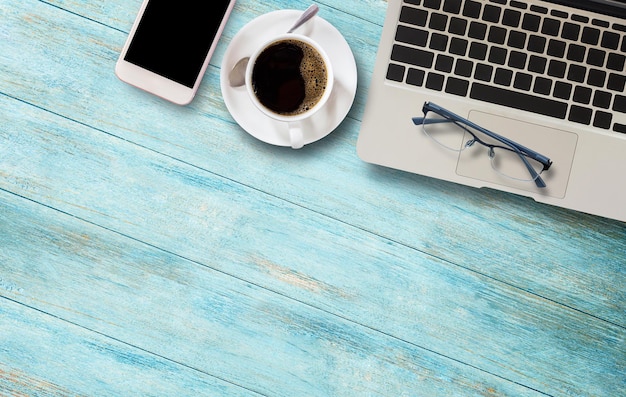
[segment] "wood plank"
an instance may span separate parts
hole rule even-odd
[[[6,396],[132,396],[189,396],[206,395],[259,396],[259,394],[208,375],[203,372],[171,361],[118,341],[0,297],[0,394]]]
[[[427,395],[507,396],[535,396],[539,393],[387,335],[202,265],[10,194],[0,190],[0,212],[5,221],[0,223],[0,261],[3,267],[3,286],[0,295],[25,305],[21,307],[0,298],[0,353],[0,386],[21,388],[28,379],[35,378],[34,386],[56,395],[58,389],[99,396],[102,392],[146,387],[139,376],[145,374],[145,381],[164,376],[154,387],[181,389],[181,393],[160,393],[154,388],[151,395],[187,395],[196,391],[202,395],[231,395],[229,384],[210,387],[211,377],[235,384],[262,395],[297,396],[412,395],[416,392]],[[217,253],[222,247],[216,247],[216,252],[207,251],[207,256],[225,262],[236,259]],[[54,357],[56,352],[69,359],[59,362]],[[204,382],[210,383],[206,390],[198,388]],[[189,379],[193,372],[198,372],[198,379]],[[48,320],[38,310],[47,311]]]
[[[433,257],[248,187],[17,101],[0,96],[0,117],[10,121],[0,132],[0,188],[9,191],[182,258],[250,283],[256,303],[268,300],[258,286],[304,306],[298,309],[284,304],[271,313],[285,312],[317,330],[317,321],[301,319],[301,311],[317,310],[331,317],[323,322],[334,330],[336,321],[362,325],[366,330],[342,329],[340,335],[376,332],[436,355],[550,395],[576,391],[608,396],[624,388],[624,328]],[[70,283],[83,289],[67,291],[66,284],[77,271],[61,274],[58,268],[37,267],[24,274],[30,258],[48,252],[30,240],[41,241],[48,233],[29,234],[25,230],[40,216],[26,217],[26,224],[20,225],[22,216],[10,215],[1,235],[9,253],[3,261],[9,282],[27,289],[29,294],[5,295],[61,317],[94,330],[92,315],[100,319],[106,335],[118,335],[119,329],[106,325],[127,317],[132,323],[150,311],[148,307],[135,311],[136,302],[154,294],[154,282],[141,289],[142,273],[152,270],[150,253],[141,252],[120,263],[138,263],[139,275],[114,267],[120,253],[128,250],[111,241],[94,244],[109,254],[87,256],[91,261],[105,261],[105,275],[93,276],[98,267],[84,265],[80,282]],[[108,274],[120,274],[120,288],[137,290],[137,296],[107,302],[99,293],[87,300],[94,282]],[[157,330],[170,328],[171,336],[161,330],[147,339],[163,339],[145,350],[156,352],[161,344],[186,344],[192,336],[161,318]],[[196,290],[207,288],[213,276],[185,275],[184,289],[163,295],[157,307],[165,307],[171,297],[186,294],[189,280],[197,280]],[[147,335],[135,329],[116,338],[136,345]],[[63,248],[65,239],[54,236],[67,228],[56,226],[50,236]],[[195,329],[212,329],[220,335],[229,330],[212,325]],[[242,306],[245,295],[227,301]],[[70,255],[75,248],[60,251],[56,256]],[[99,291],[110,291],[115,285],[106,284]],[[167,354],[178,362],[184,359]],[[82,247],[76,241],[69,247]],[[189,316],[202,315],[190,310]],[[270,324],[264,332],[271,334]]]
[[[183,109],[170,105],[118,82],[113,74],[113,66],[126,34],[92,22],[103,19],[110,8],[83,7],[93,20],[86,20],[44,3],[29,0],[16,4],[3,4],[3,61],[0,65],[0,91],[53,112],[194,165],[347,223],[532,293],[622,326],[626,326],[623,313],[626,306],[626,277],[622,271],[626,255],[626,226],[622,223],[537,204],[528,199],[489,190],[478,190],[363,164],[355,155],[354,148],[376,49],[380,27],[369,22],[381,7],[367,8],[350,7],[359,17],[330,12],[328,17],[344,32],[357,55],[360,75],[357,101],[341,132],[299,152],[269,146],[254,140],[233,123],[220,97],[211,93],[218,85],[218,67],[210,68],[199,96],[192,106]],[[126,18],[115,26],[129,24],[136,12],[136,4],[112,4],[114,19]],[[237,8],[247,16],[263,10],[256,2],[241,0]],[[235,15],[228,28],[231,33],[237,31],[248,19]],[[22,56],[26,47],[30,57]],[[219,65],[220,54],[213,63]]]

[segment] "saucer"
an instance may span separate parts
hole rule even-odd
[[[245,86],[237,87],[230,87],[228,76],[232,68],[241,58],[249,56],[262,44],[273,37],[286,32],[303,12],[296,10],[279,10],[257,17],[244,26],[233,38],[224,55],[220,75],[222,94],[226,105],[234,120],[248,133],[261,141],[278,146],[291,146],[287,124],[267,117],[254,105],[249,97]],[[346,40],[336,28],[317,15],[295,32],[307,36],[318,42],[328,54],[335,74],[335,82],[332,94],[323,108],[302,122],[304,133],[304,144],[310,144],[328,135],[343,121],[353,104],[357,87],[357,71],[354,56]]]

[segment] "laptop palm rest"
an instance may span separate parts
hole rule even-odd
[[[468,119],[487,129],[507,137],[548,157],[553,161],[552,167],[541,175],[547,186],[546,188],[539,188],[532,182],[515,180],[504,176],[494,171],[487,153],[488,149],[481,145],[475,145],[460,153],[456,169],[458,175],[513,188],[555,198],[564,198],[571,171],[578,138],[577,134],[557,129],[478,111],[470,111]]]

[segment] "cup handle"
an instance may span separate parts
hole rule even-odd
[[[301,122],[297,121],[298,122],[289,122],[288,125],[291,148],[295,149],[301,149],[304,145],[304,140],[302,126]]]

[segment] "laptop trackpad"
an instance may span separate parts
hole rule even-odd
[[[514,141],[548,157],[553,161],[552,167],[541,175],[547,186],[546,188],[538,188],[534,182],[520,181],[505,177],[493,170],[486,147],[477,144],[461,152],[457,165],[457,174],[496,184],[557,198],[564,198],[578,138],[576,134],[565,131],[478,111],[471,111],[468,118],[480,126]],[[486,137],[485,141],[489,143],[498,143],[490,140]]]

